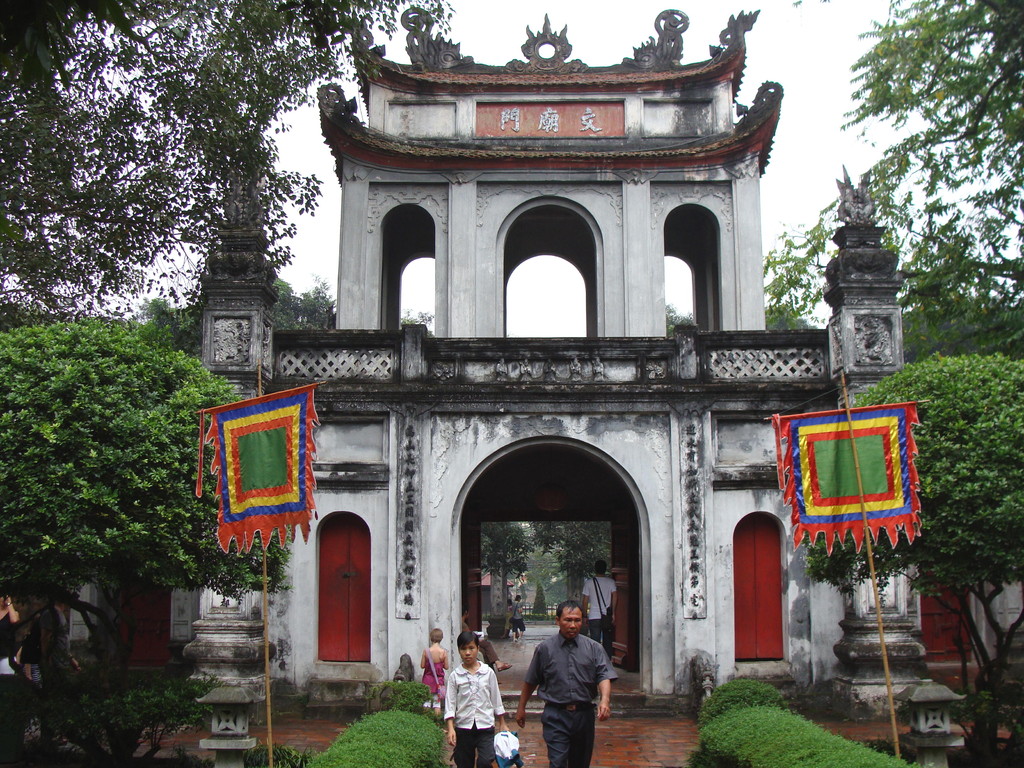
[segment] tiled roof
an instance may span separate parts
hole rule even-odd
[[[338,159],[345,157],[385,167],[453,170],[520,167],[634,169],[654,169],[726,163],[757,151],[761,173],[766,168],[777,123],[783,91],[778,83],[765,83],[761,87],[752,106],[731,132],[694,139],[642,139],[598,146],[550,142],[541,145],[437,140],[419,140],[399,138],[368,128],[343,110],[322,110],[322,128],[328,144]]]

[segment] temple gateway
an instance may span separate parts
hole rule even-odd
[[[735,677],[760,677],[793,691],[833,692],[854,712],[878,707],[885,695],[872,606],[867,593],[847,598],[808,579],[777,481],[770,414],[837,408],[839,375],[856,391],[903,365],[896,257],[879,246],[881,233],[870,218],[852,216],[836,235],[841,251],[828,270],[825,296],[833,311],[827,330],[765,331],[759,186],[768,163],[783,95],[779,83],[763,83],[749,106],[736,101],[756,13],[731,16],[707,60],[682,64],[686,15],[669,9],[653,20],[656,34],[615,65],[593,66],[574,58],[566,29],[528,29],[522,58],[496,65],[480,64],[433,30],[431,17],[412,8],[402,16],[410,65],[388,60],[366,32],[359,42],[377,65],[360,72],[358,95],[329,84],[319,92],[322,127],[344,192],[336,316],[329,331],[275,331],[268,317],[274,297],[259,224],[241,211],[205,275],[204,361],[250,396],[260,375],[268,392],[318,380],[317,516],[308,543],[292,547],[289,590],[271,598],[274,680],[321,703],[361,694],[372,681],[391,678],[405,652],[417,656],[432,626],[454,637],[465,605],[474,624],[482,619],[480,526],[493,521],[583,520],[607,523],[612,533],[611,569],[620,593],[614,660],[646,702],[685,698]],[[538,255],[558,255],[577,270],[585,287],[586,335],[576,338],[515,338],[507,336],[507,286],[515,267]],[[202,670],[258,689],[263,686],[259,599],[230,602],[208,593],[200,599],[194,639],[184,652]],[[916,600],[899,580],[885,591],[884,608],[897,687],[917,678],[923,657]],[[400,287],[407,264],[431,258],[435,281],[435,330],[400,325]],[[666,337],[665,258],[682,260],[692,275],[695,320]]]

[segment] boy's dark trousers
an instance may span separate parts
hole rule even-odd
[[[471,729],[456,728],[456,744],[453,755],[456,768],[490,768],[495,759],[494,742],[494,728],[479,729],[475,727]],[[474,754],[476,759],[474,763]]]

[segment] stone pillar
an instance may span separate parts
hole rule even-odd
[[[206,368],[232,382],[240,398],[256,397],[260,378],[269,383],[273,373],[271,308],[277,297],[273,284],[276,275],[266,259],[267,241],[263,228],[263,209],[260,200],[261,186],[255,183],[245,184],[236,181],[226,203],[227,228],[219,233],[221,248],[209,257],[201,280],[206,300],[203,316],[202,360]],[[195,675],[212,675],[226,685],[245,686],[260,696],[264,696],[263,657],[263,628],[255,594],[246,594],[240,601],[226,598],[207,590],[200,597],[200,618],[192,624],[196,636],[183,650],[184,657],[194,663]]]
[[[840,671],[833,680],[834,697],[837,709],[852,718],[879,717],[888,713],[887,692],[873,595],[870,583],[862,583],[847,600],[845,617],[840,623],[844,636],[833,648],[841,664]],[[890,675],[894,691],[899,691],[920,681],[926,674],[924,646],[920,642],[916,607],[917,599],[910,589],[909,582],[904,576],[892,577],[880,594]]]
[[[194,676],[211,676],[217,678],[223,685],[245,687],[260,698],[265,697],[263,642],[263,624],[257,605],[257,595],[251,593],[237,601],[208,592],[203,597],[202,618],[194,622],[196,638],[184,648],[183,655],[194,664]]]
[[[837,383],[841,372],[845,372],[847,385],[852,396],[903,367],[903,345],[901,313],[896,297],[904,279],[897,270],[897,256],[881,247],[881,239],[884,229],[873,225],[846,225],[838,229],[833,239],[840,249],[838,254],[826,267],[826,283],[824,298],[833,310],[828,326],[830,342],[831,368]]]
[[[221,249],[209,258],[201,281],[206,298],[203,321],[202,360],[207,369],[223,376],[233,384],[241,397],[253,397],[257,390],[257,373],[261,371],[265,381],[272,377],[272,327],[270,309],[277,298],[273,283],[275,275],[266,258],[267,240],[261,228],[224,230],[220,233]]]
[[[897,269],[897,255],[881,247],[884,228],[875,225],[873,204],[867,193],[867,178],[855,189],[847,176],[839,185],[841,196],[839,215],[845,223],[832,237],[840,251],[827,265],[824,298],[833,310],[828,324],[832,374],[837,387],[844,372],[851,401],[856,394],[903,367],[903,345],[901,311],[896,297],[904,279]],[[840,622],[844,635],[834,648],[843,670],[833,681],[838,707],[853,717],[884,714],[888,706],[880,643],[871,584],[864,583],[847,602],[845,618]],[[925,671],[923,646],[919,641],[917,601],[905,576],[892,578],[881,596],[883,622],[891,676],[896,691],[918,681]]]

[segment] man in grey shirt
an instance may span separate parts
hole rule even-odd
[[[525,727],[527,702],[536,689],[545,705],[541,718],[550,768],[589,768],[594,745],[595,711],[594,697],[598,698],[596,705],[596,718],[603,721],[610,717],[611,681],[617,677],[600,643],[580,634],[583,618],[581,605],[570,599],[559,604],[556,610],[556,623],[560,631],[537,645],[525,678],[516,715],[518,726]]]

